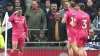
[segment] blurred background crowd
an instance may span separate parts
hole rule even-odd
[[[66,24],[62,24],[61,21],[63,17],[65,12],[68,11],[68,7],[69,1],[74,1],[76,3],[75,8],[76,10],[77,8],[77,4],[80,3],[84,3],[86,7],[84,11],[89,14],[89,15],[91,19],[91,24],[92,28],[89,31],[88,41],[89,41],[86,46],[86,49],[100,49],[100,41],[97,39],[100,39],[100,32],[99,34],[100,30],[100,0],[2,0],[1,3],[2,1],[2,6],[3,12],[2,10],[1,22],[3,22],[5,15],[6,12],[8,12],[9,17],[17,10],[14,8],[21,7],[22,7],[22,15],[26,17],[28,28],[29,30],[29,34],[30,42],[57,42],[67,40]],[[38,44],[34,44],[30,43],[32,44],[26,44],[26,46],[58,46],[58,44],[50,43],[52,44],[42,44],[44,43]],[[9,28],[8,31],[8,48],[11,48],[11,40],[12,28]],[[2,31],[2,33],[5,39],[5,31]],[[3,28],[6,25],[2,25]],[[47,29],[48,30],[43,30],[43,29]],[[41,30],[36,30],[39,29]],[[62,45],[63,47],[63,44]]]

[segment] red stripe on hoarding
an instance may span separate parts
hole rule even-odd
[[[67,50],[24,50],[23,55],[24,56],[62,56],[67,54]],[[98,56],[100,54],[100,50],[87,50],[88,56]],[[18,56],[18,52],[16,50],[13,56]],[[0,50],[0,53],[5,52],[2,50]],[[8,49],[8,53],[9,55],[9,51]],[[75,54],[74,56],[76,56]]]

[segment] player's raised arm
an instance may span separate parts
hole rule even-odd
[[[91,23],[90,21],[88,28],[89,29],[93,28],[91,27]]]
[[[70,22],[70,25],[73,27],[77,26],[76,25],[76,23],[74,22]]]
[[[63,18],[62,21],[62,23],[66,23],[66,18]]]
[[[64,23],[66,23],[68,16],[68,12],[65,12],[64,17],[63,17],[61,22]]]
[[[14,20],[14,16],[15,18],[16,13],[18,13],[18,11],[15,11],[10,17],[8,20],[9,22],[13,22]]]
[[[28,37],[28,28],[26,22],[26,18],[24,17],[25,18],[24,21],[25,19],[24,23],[25,29],[26,37]]]
[[[89,14],[88,17],[88,21],[89,25],[88,26],[88,30],[92,28],[91,24],[91,20]]]

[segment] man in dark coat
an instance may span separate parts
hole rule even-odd
[[[52,19],[51,23],[49,24],[48,35],[48,40],[51,41],[63,41],[67,39],[66,35],[67,37],[66,32],[67,34],[66,29],[66,25],[61,23],[60,13],[58,12],[56,12],[54,17],[56,18]],[[55,28],[56,24],[56,23],[57,20],[58,22],[58,31],[57,28]],[[56,29],[58,32],[58,36],[57,37],[58,37],[60,38],[56,38],[55,34],[56,35]]]

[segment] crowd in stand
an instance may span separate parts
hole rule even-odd
[[[9,17],[13,14],[17,7],[22,7],[22,15],[26,17],[27,25],[28,25],[28,29],[41,29],[39,30],[29,30],[29,37],[31,42],[42,42],[51,41],[49,42],[58,41],[62,41],[67,40],[67,35],[66,35],[67,33],[66,28],[66,24],[62,24],[61,21],[63,17],[65,12],[69,10],[68,9],[69,1],[74,1],[76,3],[75,7],[76,5],[75,9],[77,10],[77,4],[80,3],[84,3],[86,7],[84,11],[89,14],[89,15],[91,19],[91,29],[89,31],[89,40],[87,41],[95,41],[93,40],[100,41],[97,39],[100,39],[100,32],[99,34],[100,28],[100,1],[98,0],[2,0],[2,3],[4,11],[2,15],[2,22],[3,22],[5,15],[6,12],[8,12]],[[8,43],[10,43],[10,49],[11,47],[11,40],[12,34],[11,36],[12,32],[12,28],[11,28],[9,29],[8,30]],[[56,44],[28,44],[28,46],[47,46],[49,45],[54,46],[58,44]],[[5,38],[5,33],[4,33],[5,31],[2,32],[2,33]],[[100,46],[95,48],[100,49]],[[47,30],[42,30],[44,29],[49,29]],[[3,27],[6,25],[2,25]],[[97,45],[100,45],[100,43],[98,42],[99,44]]]

